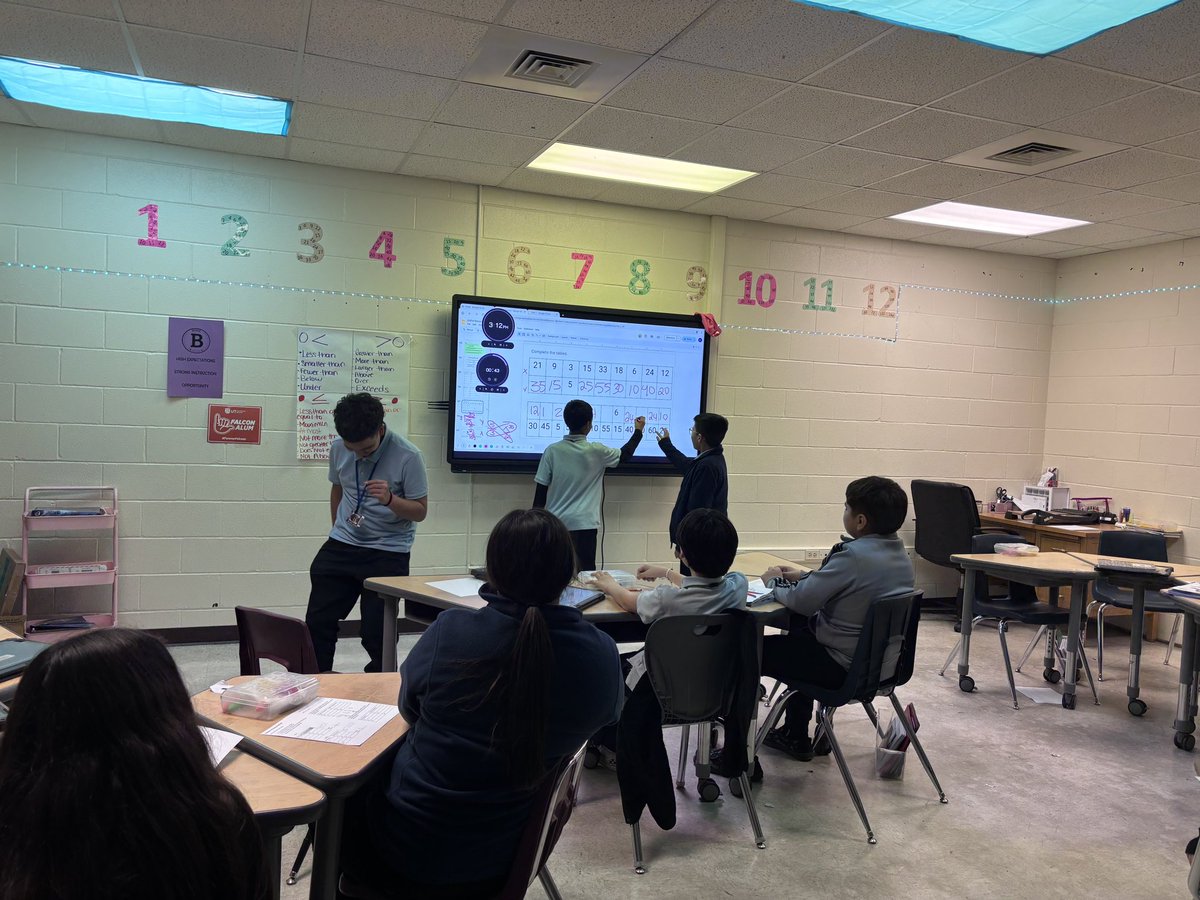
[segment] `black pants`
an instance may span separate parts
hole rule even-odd
[[[588,571],[596,569],[597,529],[569,531],[575,551],[578,569],[582,571]]]
[[[775,678],[789,685],[802,682],[832,688],[842,685],[846,677],[846,669],[830,655],[813,633],[811,620],[793,615],[788,634],[764,637],[762,667],[763,675]],[[789,739],[808,738],[808,730],[813,714],[813,698],[797,693],[790,698],[785,708],[786,723],[780,727]]]
[[[376,593],[362,589],[364,580],[368,577],[409,575],[410,554],[357,546],[330,539],[320,549],[310,567],[311,591],[305,618],[311,634],[319,669],[323,672],[332,669],[340,621],[348,616],[361,596],[361,643],[371,658],[364,671],[381,672],[383,641],[383,604]]]

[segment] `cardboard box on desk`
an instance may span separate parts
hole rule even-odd
[[[0,553],[0,626],[20,635],[24,634],[25,616],[14,613],[24,576],[25,564],[11,549],[2,549]]]

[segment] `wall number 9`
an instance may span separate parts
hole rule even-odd
[[[707,290],[707,274],[705,269],[701,266],[696,265],[689,268],[686,274],[685,282],[687,286],[693,289],[696,293],[688,293],[688,299],[692,302],[697,303],[705,298]]]

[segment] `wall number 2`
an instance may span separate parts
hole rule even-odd
[[[883,306],[877,310],[875,306],[875,292],[876,286],[873,282],[863,286],[863,291],[867,296],[867,306],[862,310],[862,315],[874,315],[895,318],[896,314],[894,307],[897,297],[896,288],[891,285],[882,285],[879,289],[880,295],[885,295],[886,299]]]
[[[233,237],[225,241],[221,248],[220,253],[224,256],[245,257],[249,255],[249,251],[238,246],[248,233],[249,227],[247,219],[239,214],[231,213],[222,216],[221,223],[226,224],[232,223],[236,225]]]

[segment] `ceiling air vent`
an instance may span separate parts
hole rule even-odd
[[[585,60],[534,50],[525,50],[506,73],[509,77],[541,83],[573,88],[585,78],[593,67],[593,63]]]
[[[1075,149],[1038,142],[1028,142],[991,155],[985,158],[991,160],[1029,166],[1036,166],[1078,153]]]

